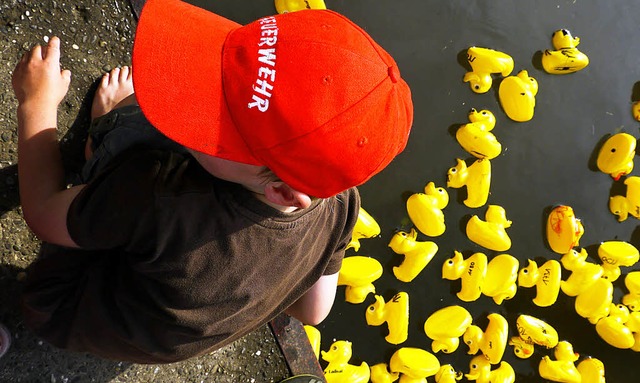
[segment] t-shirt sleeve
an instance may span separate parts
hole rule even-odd
[[[122,248],[130,252],[148,253],[156,241],[154,198],[155,185],[158,172],[161,167],[161,159],[158,152],[146,152],[144,153],[124,154],[115,159],[113,163],[88,183],[71,204],[67,217],[67,227],[72,238],[82,249],[91,250]]]
[[[340,270],[345,253],[346,248],[351,240],[354,227],[356,223],[360,206],[360,199],[359,194],[356,188],[352,188],[336,197],[340,199],[339,203],[344,204],[344,210],[346,214],[346,218],[344,228],[335,251],[325,269],[322,275],[331,275],[336,273]]]

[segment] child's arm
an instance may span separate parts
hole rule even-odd
[[[289,315],[294,317],[304,324],[316,325],[323,321],[328,316],[334,301],[336,293],[338,277],[338,273],[322,276],[304,295],[288,308],[284,311]]]
[[[53,36],[46,47],[36,46],[24,55],[14,70],[12,84],[18,103],[17,115],[18,121],[18,156],[19,188],[24,217],[28,225],[41,240],[60,245],[77,247],[67,231],[66,218],[68,207],[83,186],[66,189],[62,164],[57,138],[57,107],[68,91],[71,73],[60,68],[60,40]]]

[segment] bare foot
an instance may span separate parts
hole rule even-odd
[[[105,114],[117,107],[135,103],[134,97],[130,97],[134,92],[132,78],[132,71],[127,65],[120,68],[114,68],[108,73],[104,74],[96,92],[92,103],[91,116],[92,120]]]
[[[106,114],[115,108],[136,103],[132,79],[132,73],[131,68],[126,65],[121,68],[114,68],[108,73],[104,74],[94,96],[91,111],[91,120],[95,119]],[[93,154],[91,147],[91,137],[88,137],[85,147],[85,159],[89,159]]]

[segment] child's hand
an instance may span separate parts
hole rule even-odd
[[[71,72],[68,70],[61,70],[59,61],[60,57],[60,40],[56,37],[52,37],[49,41],[47,46],[43,47],[37,45],[28,52],[24,54],[22,58],[15,68],[12,79],[12,85],[17,99],[20,105],[33,105],[38,108],[57,107],[66,95],[70,82]]]

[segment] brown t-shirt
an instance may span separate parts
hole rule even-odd
[[[211,177],[191,156],[161,151],[138,151],[124,154],[86,186],[70,207],[67,223],[70,235],[83,250],[72,250],[48,245],[43,247],[43,256],[30,267],[23,300],[26,322],[41,336],[59,347],[88,352],[107,358],[142,363],[172,362],[211,351],[231,342],[264,324],[297,300],[322,276],[338,272],[359,208],[359,196],[355,188],[328,199],[314,201],[310,208],[287,214],[278,211],[261,202],[241,186]]]

